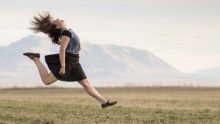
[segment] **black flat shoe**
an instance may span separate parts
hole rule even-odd
[[[116,103],[117,105],[117,101],[109,101],[109,99],[106,103],[102,104],[101,105],[102,108],[104,108],[115,105]]]
[[[33,60],[35,57],[38,58],[40,58],[40,54],[38,53],[33,53],[27,52],[29,53],[24,53],[22,54],[28,57]]]

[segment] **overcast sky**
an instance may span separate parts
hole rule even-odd
[[[28,29],[29,23],[33,16],[43,11],[50,11],[56,18],[64,19],[69,26],[78,34],[82,42],[86,41],[99,44],[114,44],[144,49],[150,51],[182,72],[189,73],[200,69],[220,66],[220,0],[76,0],[53,0],[52,2],[48,0],[10,0],[1,2],[0,7],[0,28],[0,45],[7,45],[33,33]]]

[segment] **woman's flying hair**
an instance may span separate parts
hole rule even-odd
[[[51,38],[53,43],[59,44],[60,43],[59,38],[61,31],[61,29],[57,29],[55,24],[53,23],[54,19],[53,18],[49,12],[44,12],[40,14],[37,15],[39,16],[34,16],[34,18],[35,19],[31,20],[31,23],[32,27],[28,28],[31,30],[35,32],[35,33],[42,32],[46,34]]]

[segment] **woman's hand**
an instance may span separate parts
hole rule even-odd
[[[65,67],[62,66],[60,69],[60,70],[59,74],[62,75],[66,74],[65,73]]]

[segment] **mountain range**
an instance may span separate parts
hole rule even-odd
[[[213,68],[208,68],[196,71],[195,73],[194,71],[194,74],[202,76],[207,77],[219,78],[220,80],[220,67],[211,67]]]
[[[184,74],[179,71],[172,66],[150,52],[149,51],[137,49],[129,47],[113,45],[108,45],[94,44],[87,42],[81,42],[80,62],[88,78],[94,86],[100,86],[146,86],[159,85],[163,86],[170,85],[176,85],[180,86],[191,85],[211,86],[216,85],[219,80],[215,80],[215,78],[211,78],[198,76],[194,75]],[[54,54],[59,52],[59,46],[52,44],[48,38],[34,35],[30,35],[19,40],[7,46],[0,47],[0,68],[1,66],[0,74],[0,87],[22,87],[43,86],[40,79],[37,68],[31,60],[21,54],[25,52],[38,52],[42,55],[40,59],[47,68],[44,60],[44,56],[50,54]],[[59,81],[58,83],[52,84],[52,86],[65,86],[63,87],[79,86],[74,82],[63,82]]]

